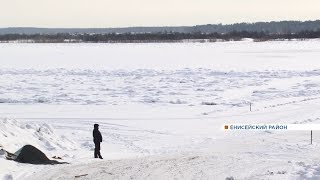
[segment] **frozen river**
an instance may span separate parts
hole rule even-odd
[[[138,44],[14,44],[0,44],[0,68],[18,68],[27,69],[31,68],[42,69],[62,68],[75,69],[131,69],[172,69],[195,68],[208,68],[212,70],[227,71],[233,70],[238,71],[269,70],[305,70],[320,69],[320,64],[319,60],[320,54],[320,41],[315,40],[311,41],[294,41],[260,42],[243,41],[235,42],[205,43],[180,43]]]
[[[36,166],[8,161],[0,153],[0,178],[9,179],[74,179],[75,175],[88,174],[82,178],[118,179],[224,179],[233,177],[237,179],[298,179],[319,178],[320,161],[319,154],[320,133],[315,131],[313,145],[310,145],[310,131],[246,131],[238,132],[222,130],[225,123],[249,123],[320,124],[320,40],[308,41],[250,42],[251,41],[211,43],[137,44],[0,44],[0,147],[12,152],[27,144],[32,144],[51,157],[59,156],[72,164],[52,166]],[[92,127],[93,123],[99,123],[104,140],[102,146],[103,162],[93,159]],[[251,102],[253,111],[248,110]]]

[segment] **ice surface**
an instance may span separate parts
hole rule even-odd
[[[320,70],[302,71],[291,71],[287,70],[269,71],[251,71],[247,72],[225,71],[215,71],[208,69],[189,69],[158,71],[160,70],[115,70],[111,71],[105,70],[68,70],[64,69],[46,70],[0,70],[0,103],[7,104],[64,104],[119,105],[131,103],[157,105],[168,105],[172,104],[183,105],[217,105],[217,108],[222,108],[236,106],[247,106],[249,102],[269,101],[284,98],[301,98],[317,96],[320,91]]]
[[[164,69],[203,68],[220,71],[228,71],[232,70],[239,71],[268,70],[307,70],[320,69],[320,65],[318,61],[320,53],[320,40],[309,41],[294,41],[260,42],[259,43],[248,41],[209,43],[159,43],[154,44],[150,43],[144,44],[66,44],[6,44],[4,43],[0,44],[0,68],[18,68],[27,69],[31,68],[40,69],[65,68],[70,69],[130,69]]]

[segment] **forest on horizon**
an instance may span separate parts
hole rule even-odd
[[[166,27],[139,27],[117,28],[22,28],[0,28],[0,42],[5,42],[18,41],[22,42],[53,43],[84,42],[90,42],[113,43],[122,42],[126,43],[153,42],[180,42],[188,40],[192,40],[202,42],[231,41],[237,41],[246,38],[250,38],[256,41],[278,40],[285,39],[307,39],[320,38],[320,20],[314,21],[291,21],[269,22],[243,23],[239,23],[227,25],[219,24],[212,24],[192,26]]]

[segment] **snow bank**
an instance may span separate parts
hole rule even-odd
[[[39,123],[23,122],[18,122],[17,120],[10,118],[0,118],[0,148],[13,153],[25,145],[29,144],[35,146],[46,154],[50,158],[53,156],[59,156],[64,158],[64,160],[68,158],[70,153],[77,149],[77,144],[65,137],[57,134],[51,125],[43,122]],[[24,179],[25,175],[30,175],[34,172],[46,168],[46,166],[31,166],[27,164],[20,164],[16,162],[12,161],[6,160],[3,150],[0,154],[0,179],[8,180],[17,179]]]
[[[34,123],[21,123],[13,119],[5,118],[0,118],[0,145],[4,149],[10,152],[14,152],[19,149],[23,146],[27,144],[33,145],[42,150],[48,151],[57,150],[72,150],[75,146],[74,142],[71,141],[65,137],[61,136],[55,134],[54,129],[49,125],[45,123],[38,124]]]

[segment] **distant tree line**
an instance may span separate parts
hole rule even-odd
[[[155,42],[182,42],[188,40],[193,41],[191,40],[202,42],[213,42],[221,40],[224,41],[236,41],[241,40],[245,38],[250,38],[256,41],[263,41],[274,40],[289,39],[287,40],[296,39],[307,39],[320,38],[320,29],[315,31],[303,31],[295,33],[290,32],[284,33],[270,33],[262,31],[259,32],[255,31],[232,31],[228,33],[211,33],[195,32],[191,33],[169,32],[147,33],[118,33],[98,34],[94,33],[90,34],[86,33],[82,34],[62,33],[52,34],[6,34],[0,35],[0,42],[5,42],[18,41],[22,42],[45,43],[63,43],[76,42],[99,43],[124,43]]]
[[[109,34],[113,33],[117,34],[136,33],[134,34],[157,33],[164,33],[168,32],[181,33],[194,33],[198,32],[205,33],[217,33],[224,34],[229,33],[235,31],[240,32],[244,31],[251,32],[263,32],[267,34],[281,34],[298,33],[304,31],[320,31],[320,20],[316,20],[314,21],[278,21],[264,22],[246,23],[224,24],[211,24],[191,26],[174,26],[152,27],[135,27],[113,28],[44,28],[26,27],[22,27],[0,28],[0,34],[56,34],[60,33],[75,34]]]
[[[277,21],[266,22],[244,23],[238,23],[226,25],[220,24],[219,24],[198,25],[191,28],[194,31],[200,31],[204,33],[216,32],[221,33],[226,33],[234,31],[242,32],[240,31],[257,32],[264,32],[268,34],[283,34],[298,33],[304,31],[319,31],[320,29],[320,20],[316,20],[314,21],[281,21],[277,22]]]

